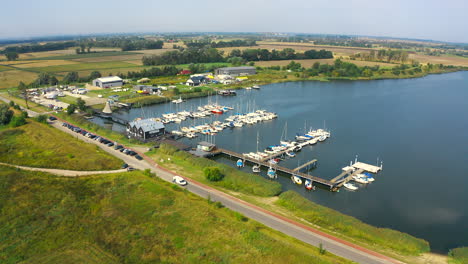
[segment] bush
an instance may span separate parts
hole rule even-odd
[[[74,113],[76,109],[76,105],[72,104],[70,104],[67,109],[67,114],[70,115]]]
[[[7,105],[1,104],[0,107],[0,125],[4,125],[9,124],[13,116],[13,111],[11,111]]]
[[[48,119],[47,115],[40,115],[35,118],[36,120],[37,121],[41,123],[47,123],[47,117]]]
[[[11,125],[14,127],[18,127],[23,125],[26,124],[26,120],[24,116],[22,115],[20,116],[14,116],[11,121]]]
[[[456,261],[458,261],[455,263],[468,263],[468,247],[461,247],[459,248],[451,249],[449,253],[449,256],[455,260]]]
[[[222,175],[221,170],[217,167],[206,167],[204,170],[204,174],[207,180],[208,179],[210,181],[219,181],[223,179],[224,175]]]

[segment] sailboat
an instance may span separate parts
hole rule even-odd
[[[268,177],[272,179],[277,178],[276,170],[274,169],[270,166],[267,172]]]
[[[236,164],[238,168],[243,167],[244,167],[244,163],[242,159],[238,159]]]
[[[294,175],[292,177],[291,175],[291,180],[295,183],[299,185],[303,184],[302,183],[302,179],[298,176]]]
[[[307,190],[311,190],[313,188],[312,181],[310,179],[306,179],[305,183],[305,187]]]
[[[180,96],[179,99],[173,100],[172,99],[172,103],[178,104],[183,102],[183,100]]]
[[[255,173],[259,173],[261,171],[260,166],[261,165],[256,164],[258,165],[254,165],[252,168],[252,171]]]

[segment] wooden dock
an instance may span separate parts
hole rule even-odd
[[[339,188],[343,186],[342,185],[349,181],[353,179],[353,175],[354,176],[358,174],[362,174],[360,173],[364,172],[364,169],[359,169],[355,171],[347,176],[342,180],[338,182],[335,186],[335,188]]]
[[[315,167],[316,167],[317,159],[314,159],[292,170],[295,172],[299,171],[304,168],[310,165],[314,166]]]
[[[327,180],[317,177],[296,171],[295,170],[271,164],[267,162],[263,159],[262,160],[258,160],[243,156],[243,155],[235,152],[220,148],[218,148],[214,151],[218,154],[223,154],[250,162],[254,164],[257,164],[261,166],[268,167],[273,167],[278,171],[286,174],[299,176],[299,177],[311,180],[313,182],[319,183],[330,188],[331,189],[335,187],[335,184]],[[304,167],[312,163],[317,161],[315,160],[312,161],[307,163]]]

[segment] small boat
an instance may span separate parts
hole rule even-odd
[[[172,99],[172,103],[178,104],[183,102],[182,98],[180,97],[179,99],[173,100]]]
[[[251,90],[253,88],[251,87],[245,87],[246,90]]]
[[[324,135],[322,135],[317,139],[321,142],[325,141],[327,137]]]
[[[190,132],[186,134],[186,137],[189,138],[194,138],[198,136],[194,133],[192,132],[191,132]]]
[[[267,172],[268,177],[272,179],[277,178],[276,171],[271,167],[270,167]]]
[[[260,89],[260,86],[256,85],[252,86],[253,89]]]
[[[211,113],[218,114],[222,114],[225,112],[223,110],[219,109],[215,109],[211,110]]]
[[[349,183],[345,183],[343,186],[348,189],[350,190],[354,190],[353,191],[358,189],[358,187],[353,184],[348,182]]]
[[[244,167],[244,163],[243,160],[239,159],[239,161],[238,159],[236,164],[238,168],[243,167]]]
[[[358,175],[353,176],[353,180],[356,182],[363,184],[365,184],[369,183],[367,179],[360,174]]]
[[[368,182],[372,182],[376,180],[375,179],[372,175],[371,173],[365,172],[364,175],[366,178]]]
[[[305,182],[305,187],[307,190],[311,190],[313,188],[312,181],[310,179],[306,179]]]
[[[291,177],[292,181],[297,184],[300,185],[302,184],[302,179],[299,177],[295,175],[294,175],[292,176]]]
[[[292,152],[286,152],[286,155],[290,157],[291,157],[291,158],[296,156],[296,154]]]
[[[261,170],[259,165],[255,165],[252,167],[252,171],[255,173],[259,173]]]

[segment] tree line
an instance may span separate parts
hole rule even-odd
[[[221,41],[217,42],[209,40],[210,39],[205,39],[201,40],[196,40],[184,41],[184,44],[189,48],[199,48],[208,47],[215,48],[236,47],[237,47],[257,46],[257,45],[255,40],[241,40]]]
[[[77,41],[69,41],[65,42],[56,42],[41,44],[22,45],[18,46],[13,46],[7,47],[2,51],[0,51],[0,53],[6,54],[9,53],[23,53],[36,52],[49,51],[66,49],[77,45]]]
[[[144,65],[172,65],[194,63],[226,62],[239,61],[243,62],[248,61],[261,61],[278,60],[301,59],[324,59],[333,58],[333,55],[331,51],[321,50],[309,50],[302,53],[296,53],[295,49],[288,48],[281,50],[274,50],[270,51],[266,49],[248,49],[242,50],[236,49],[232,50],[228,57],[223,57],[223,52],[216,49],[203,47],[204,48],[189,48],[181,50],[171,51],[158,55],[145,56],[141,59]]]
[[[84,42],[91,42],[96,47],[107,47],[120,48],[124,51],[140,50],[149,49],[162,49],[164,42],[161,40],[149,40],[144,38],[138,37],[110,37],[106,38],[89,39]]]
[[[351,59],[359,59],[368,61],[372,61],[393,62],[404,63],[408,61],[409,56],[408,52],[401,50],[389,50],[381,49],[377,51],[372,50],[368,53],[358,53],[350,56]]]

